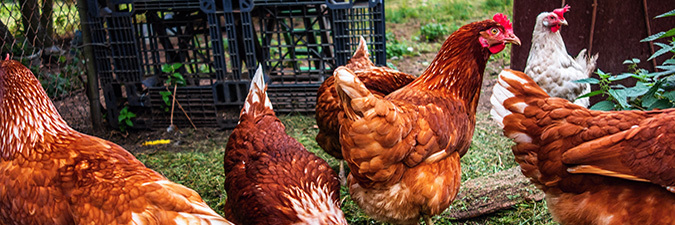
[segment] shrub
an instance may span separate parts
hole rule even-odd
[[[448,27],[442,24],[434,23],[430,23],[432,24],[427,24],[421,27],[421,39],[431,42],[436,41],[443,38],[446,35],[450,33]]]

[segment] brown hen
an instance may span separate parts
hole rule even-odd
[[[489,56],[502,50],[507,43],[521,43],[512,31],[510,22],[502,13],[492,19],[465,25],[451,35],[442,46],[440,51],[425,72],[411,83],[382,98],[373,94],[349,68],[340,67],[334,72],[336,87],[344,109],[344,117],[340,118],[340,139],[343,155],[351,170],[348,179],[352,199],[369,215],[378,220],[399,224],[416,224],[422,215],[430,223],[429,217],[440,213],[448,207],[458,192],[460,183],[460,158],[469,148],[475,124],[475,114],[485,67]]]
[[[231,224],[213,211],[200,197],[198,193],[184,186],[172,182],[153,170],[149,169],[123,148],[111,142],[77,132],[70,127],[61,117],[40,84],[31,71],[16,61],[0,61],[0,154],[0,223],[9,224]]]
[[[246,101],[240,114],[239,123],[229,138],[226,148],[224,165],[226,176],[225,188],[227,192],[228,199],[225,206],[225,217],[238,224],[347,224],[338,203],[339,194],[339,184],[335,173],[324,160],[307,151],[299,142],[286,134],[285,127],[275,115],[270,101],[265,91],[265,86],[261,67],[259,67],[253,79]]]
[[[675,139],[675,109],[648,111],[626,111],[610,112],[589,110],[560,98],[550,97],[527,75],[518,71],[506,70],[501,72],[491,100],[493,107],[491,114],[503,126],[505,135],[516,142],[513,151],[524,175],[545,192],[548,207],[555,220],[563,224],[675,224],[675,154],[673,143]]]
[[[316,137],[317,144],[326,152],[332,156],[340,160],[339,176],[342,183],[346,182],[344,174],[344,169],[342,152],[339,140],[339,124],[338,122],[339,114],[343,112],[342,106],[339,101],[335,87],[335,79],[331,76],[326,79],[319,88],[317,95],[317,102],[315,111],[315,115],[319,131]],[[406,85],[414,80],[414,76],[386,67],[377,67],[372,63],[365,39],[360,36],[360,41],[358,46],[352,57],[345,66],[355,72],[357,76],[372,93],[381,97],[394,91]]]

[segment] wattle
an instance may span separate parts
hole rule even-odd
[[[489,47],[490,52],[493,54],[499,53],[501,51],[505,48],[505,44],[501,43],[503,44],[494,45]]]
[[[555,33],[556,32],[560,29],[560,25],[555,25],[557,26],[552,26],[551,28],[551,32]]]

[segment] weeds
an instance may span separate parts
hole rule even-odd
[[[627,65],[630,72],[621,74],[614,76],[609,73],[605,73],[599,69],[595,72],[599,75],[600,79],[592,78],[583,79],[576,82],[581,83],[598,84],[601,89],[579,97],[579,98],[588,97],[599,95],[606,97],[606,100],[594,104],[590,109],[599,110],[646,110],[672,108],[675,107],[675,77],[671,76],[675,73],[675,28],[665,32],[660,32],[640,41],[645,42],[653,41],[658,39],[671,37],[669,43],[653,43],[662,48],[647,59],[648,61],[668,53],[672,53],[671,57],[663,62],[658,68],[663,71],[655,72],[651,72],[645,69],[638,67],[639,59],[635,58],[622,62]],[[636,84],[632,87],[626,87],[616,82],[630,78],[636,79]],[[675,16],[675,9],[658,16],[656,18]]]
[[[125,132],[125,131],[127,127],[133,127],[134,125],[132,119],[132,118],[136,117],[136,114],[130,111],[129,111],[127,106],[126,106],[120,110],[118,118],[118,125],[121,132]]]
[[[442,24],[434,23],[430,23],[432,24],[427,24],[423,26],[420,28],[421,38],[426,41],[429,42],[434,42],[439,40],[443,41],[442,40],[446,34],[447,36],[450,32],[450,31],[448,27]]]

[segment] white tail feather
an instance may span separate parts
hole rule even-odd
[[[503,118],[513,113],[504,106],[504,102],[508,99],[516,96],[512,92],[507,89],[511,86],[503,79],[505,78],[517,81],[524,85],[529,82],[521,78],[509,71],[502,71],[499,75],[499,81],[494,85],[492,96],[490,97],[490,101],[493,106],[490,113],[494,120],[503,128],[504,124],[503,123]],[[523,113],[525,108],[528,104],[522,102],[515,104],[517,113]]]
[[[247,97],[242,110],[241,114],[250,113],[252,109],[252,106],[254,103],[261,102],[261,98],[263,98],[262,101],[264,101],[264,107],[266,108],[273,109],[270,101],[266,93],[266,86],[262,69],[260,64],[256,70],[254,77],[253,76],[251,83]]]

